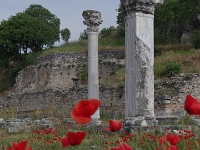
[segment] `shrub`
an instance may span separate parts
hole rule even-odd
[[[26,57],[26,59],[25,66],[32,65],[36,63],[37,57],[39,57],[40,53],[39,52],[37,53],[29,53]]]
[[[163,77],[164,76],[170,77],[175,75],[176,74],[180,73],[182,69],[182,64],[178,62],[176,62],[168,61],[167,63],[166,61],[164,68],[161,73]]]
[[[23,67],[21,66],[15,66],[15,67],[11,69],[11,75],[13,79],[19,74],[17,73],[23,69]]]
[[[163,45],[159,45],[154,47],[154,54],[155,56],[159,56],[163,53],[170,51],[177,52],[177,51],[181,52],[180,51],[184,53],[189,53],[187,52],[192,53],[196,52],[193,50],[192,51],[193,45],[189,43],[183,43],[183,44]]]
[[[195,48],[195,49],[199,49],[200,47],[200,30],[199,30],[194,34],[193,34],[191,38],[191,42]]]
[[[162,45],[175,44],[180,43],[180,39],[175,36],[177,35],[170,33],[172,34],[164,34],[158,31],[155,31],[154,34],[154,44],[157,45]]]

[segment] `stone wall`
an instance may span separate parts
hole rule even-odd
[[[87,55],[86,51],[81,53],[77,52],[78,53],[58,53],[45,56],[38,58],[37,61],[36,65],[26,67],[26,68],[19,72],[19,74],[16,78],[15,91],[17,92],[21,92],[36,91],[46,89],[56,89],[67,90],[74,85],[73,84],[72,78],[76,77],[78,72],[82,70],[87,70]],[[115,50],[117,51],[112,50],[114,51],[99,51],[99,75],[101,78],[105,78],[109,76],[113,72],[117,72],[123,65],[124,67],[124,51]]]
[[[75,76],[80,69],[83,69],[81,65],[87,65],[86,53],[56,53],[58,54],[53,54],[39,58],[36,65],[28,67],[21,71],[17,77],[15,87],[16,91],[12,93],[8,93],[6,97],[2,100],[0,100],[0,109],[5,109],[5,107],[10,106],[15,107],[18,112],[23,112],[34,111],[38,109],[44,109],[53,104],[60,109],[71,109],[78,100],[83,99],[87,99],[87,86],[85,85],[73,86],[71,78]],[[200,78],[198,74],[180,74],[178,76],[162,80],[155,80],[155,112],[156,116],[181,116],[185,114],[183,107],[185,98],[187,94],[191,94],[198,99],[200,99]],[[99,58],[99,74],[103,79],[111,77],[111,74],[124,67],[124,51],[100,51]],[[110,110],[119,109],[120,111],[124,111],[125,101],[124,92],[124,87],[120,87],[110,88],[100,87],[100,99],[102,102],[101,110]]]
[[[69,91],[59,90],[48,89],[46,90],[33,92],[17,93],[9,93],[7,96],[7,102],[13,106],[18,106],[17,109],[18,112],[25,112],[34,111],[38,109],[44,109],[50,106],[51,105],[55,105],[59,110],[64,109],[71,109],[75,104],[77,102],[82,99],[87,99],[87,93],[88,95],[87,86],[80,86],[78,87],[73,87],[68,90]],[[124,109],[124,93],[123,89],[117,88],[108,89],[104,88],[100,88],[100,100],[102,101],[102,105],[101,108],[107,110],[111,110],[115,108],[118,108],[122,110]]]

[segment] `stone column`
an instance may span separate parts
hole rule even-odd
[[[126,71],[125,78],[125,120],[124,122],[125,126],[146,126],[152,125],[156,122],[154,118],[154,74],[153,70],[154,58],[154,9],[155,5],[159,0],[120,0],[121,4],[124,9],[125,17],[125,67]]]
[[[86,26],[87,24],[88,42],[88,99],[94,98],[99,99],[99,81],[98,62],[98,26],[103,22],[101,19],[101,13],[97,11],[93,10],[86,10],[84,11],[83,11],[82,15],[85,20],[83,22]],[[99,119],[100,118],[99,109],[98,109],[92,117],[92,123],[93,123],[100,126],[101,122]]]

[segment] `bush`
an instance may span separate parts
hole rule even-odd
[[[0,76],[1,77],[0,80],[0,93],[1,93],[11,88],[12,88],[13,84],[14,86],[15,81],[12,77],[9,69],[4,69],[6,70],[2,70],[1,69],[2,73]]]
[[[194,34],[193,34],[191,38],[191,42],[195,48],[195,49],[199,49],[200,47],[200,30],[199,30]]]
[[[154,34],[154,44],[157,45],[165,45],[172,44],[176,44],[180,43],[180,39],[175,36],[177,35],[170,33],[172,34],[167,34],[167,35],[162,33],[158,31],[155,31]]]
[[[19,74],[17,73],[23,69],[23,67],[21,66],[15,66],[15,67],[11,69],[11,75],[13,79]]]
[[[166,61],[164,68],[162,72],[161,71],[162,76],[165,76],[170,77],[175,75],[176,74],[180,73],[182,69],[182,64],[178,62],[174,62],[168,61],[167,63]]]
[[[182,64],[178,62],[168,61],[166,62],[159,64],[161,63],[154,63],[154,72],[156,77],[170,77],[175,75],[176,74],[180,73],[182,69]]]
[[[39,57],[40,53],[39,52],[37,53],[30,53],[26,56],[26,60],[25,65],[26,66],[32,65],[36,63],[37,57]]]

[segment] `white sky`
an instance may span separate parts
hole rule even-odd
[[[32,4],[39,4],[50,11],[53,15],[54,14],[60,19],[61,23],[60,29],[68,28],[71,32],[71,37],[68,41],[75,41],[79,39],[80,33],[84,31],[87,27],[83,24],[83,20],[82,13],[85,10],[95,10],[101,12],[102,16],[103,23],[99,26],[99,31],[103,28],[107,28],[111,26],[117,27],[116,26],[117,14],[116,10],[119,6],[120,2],[120,0],[0,0],[0,21],[4,20],[8,20],[8,19],[11,15],[14,16],[17,12],[22,12]]]

